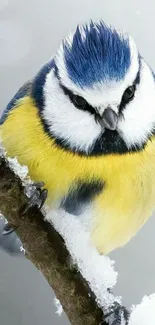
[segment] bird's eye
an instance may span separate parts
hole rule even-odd
[[[63,90],[65,94],[66,95],[68,96],[70,100],[75,106],[77,108],[80,110],[86,111],[93,115],[97,114],[96,113],[96,110],[81,96],[75,94],[64,86],[62,84],[61,87]]]
[[[129,102],[134,96],[135,90],[135,86],[133,85],[134,86],[129,86],[125,91],[123,95],[123,98],[122,98],[124,102]]]
[[[83,109],[88,105],[86,100],[82,97],[77,95],[73,95],[72,98],[72,100],[76,107]]]

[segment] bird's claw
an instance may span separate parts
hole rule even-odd
[[[121,324],[128,325],[129,321],[130,314],[128,310],[123,306],[122,306],[117,302],[115,302],[110,311],[106,314],[104,314],[104,321],[105,321],[110,325],[119,325]]]
[[[2,235],[5,236],[10,234],[14,232],[17,228],[17,226],[15,226],[9,223],[5,224],[5,225],[3,229]]]
[[[46,200],[48,193],[49,192],[45,189],[42,190],[41,188],[45,185],[44,182],[37,182],[32,184],[29,186],[36,188],[30,196],[28,204],[25,205],[20,214],[22,216],[26,214],[31,208],[36,207],[40,210],[44,204]]]

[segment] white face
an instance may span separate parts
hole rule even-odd
[[[123,119],[121,114],[119,114],[119,106],[121,102],[124,91],[133,84],[139,68],[138,53],[135,44],[131,38],[130,40],[131,56],[131,65],[124,79],[124,80],[114,83],[110,82],[94,84],[92,89],[86,88],[83,89],[73,83],[68,76],[64,61],[63,51],[61,47],[56,58],[56,63],[59,69],[59,74],[61,81],[61,83],[75,94],[84,98],[91,106],[95,108],[98,113],[102,115],[105,109],[109,106],[118,114],[118,122],[116,130],[124,141],[129,149],[134,146],[139,146],[143,144],[151,133],[155,124],[155,83],[150,69],[143,59],[141,59],[140,83],[137,85],[134,98],[126,105],[123,111]],[[95,119],[95,116],[86,111],[81,110],[75,107],[68,96],[64,92],[59,83],[59,81],[55,75],[53,69],[47,75],[44,87],[44,92],[45,104],[43,112],[43,116],[49,128],[49,132],[57,138],[60,138],[64,140],[64,144],[68,145],[72,148],[89,153],[93,147],[96,140],[101,137],[105,130],[101,126]]]
[[[155,125],[155,83],[154,78],[151,71],[149,67],[144,60],[142,60],[140,76],[140,83],[137,88],[134,99],[127,105],[123,113],[125,119],[121,119],[118,124],[118,131],[122,136],[128,147],[129,148],[136,145],[140,146],[147,141],[154,129]]]

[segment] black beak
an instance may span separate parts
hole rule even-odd
[[[98,120],[102,127],[110,130],[116,130],[118,120],[118,116],[117,115],[111,108],[106,108],[101,118],[98,119]]]

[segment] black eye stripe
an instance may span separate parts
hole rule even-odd
[[[128,100],[124,98],[125,91],[122,97],[122,99],[119,107],[119,111],[122,112],[127,104],[134,98],[136,90],[137,90],[137,87],[140,82],[140,73],[141,69],[140,68],[142,66],[139,66],[139,69],[137,73],[136,77],[132,85],[130,86],[133,87],[134,87],[134,92],[133,96],[132,96]],[[128,86],[127,90],[129,88]]]
[[[90,105],[87,102],[83,97],[76,95],[70,90],[60,83],[60,82],[59,80],[59,84],[61,88],[65,94],[66,95],[68,96],[70,100],[74,105],[77,108],[84,111],[88,111],[90,114],[95,115],[96,115],[96,112],[94,108]],[[77,98],[80,98],[82,103],[82,99],[83,101],[83,107],[82,105],[78,105]]]
[[[63,91],[65,95],[67,95],[72,103],[79,109],[84,110],[82,111],[87,111],[91,114],[96,116],[96,113],[95,108],[94,108],[90,105],[87,103],[85,99],[79,96],[79,97],[85,101],[84,107],[78,107],[80,106],[76,105],[76,101],[74,97],[75,96],[77,96],[74,93],[62,84],[59,76],[59,72],[57,66],[55,66],[54,73],[58,80],[59,81],[59,85]]]
[[[54,70],[55,75],[57,78],[59,82],[59,85],[65,94],[66,95],[67,95],[75,107],[81,110],[86,111],[95,116],[95,117],[98,115],[95,108],[90,105],[83,97],[76,95],[70,90],[62,84],[59,75],[57,66]],[[135,93],[137,88],[137,87],[140,82],[141,63],[141,59],[139,56],[139,68],[135,79],[132,85],[130,85],[135,87]],[[119,106],[119,109],[120,113],[124,110],[125,106],[134,98],[134,94],[133,97],[128,100],[129,101],[125,100],[124,99],[122,95],[122,100]],[[81,104],[79,105],[78,106],[77,99],[79,96],[80,100],[83,100],[83,107]]]

